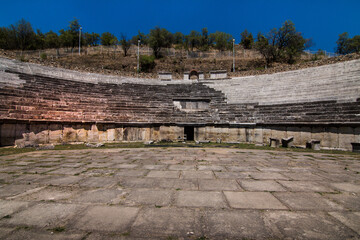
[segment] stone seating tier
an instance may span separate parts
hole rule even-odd
[[[149,123],[195,123],[199,124],[226,123],[270,123],[323,122],[360,122],[360,103],[359,98],[351,102],[343,102],[334,100],[294,103],[266,105],[255,103],[228,103],[225,95],[219,90],[200,83],[192,84],[174,84],[150,85],[130,83],[116,84],[100,83],[96,84],[87,82],[73,81],[33,74],[21,73],[7,70],[4,72],[0,72],[0,76],[6,74],[7,78],[15,79],[22,82],[18,86],[8,85],[0,87],[0,119],[63,121],[113,122],[118,123],[128,122]],[[174,107],[173,99],[188,98],[210,99],[209,108],[204,110],[184,113]]]

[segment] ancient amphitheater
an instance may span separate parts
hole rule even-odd
[[[175,140],[182,139],[204,141],[243,142],[262,144],[269,144],[270,139],[280,139],[292,137],[294,146],[304,146],[311,140],[320,141],[321,148],[351,150],[352,143],[360,143],[360,59],[318,67],[266,75],[220,79],[172,80],[125,78],[106,75],[85,73],[48,67],[0,58],[0,105],[1,145],[6,146],[18,143],[35,142],[39,144],[56,143],[90,142],[143,141]]]

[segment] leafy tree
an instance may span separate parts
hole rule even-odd
[[[269,44],[269,39],[265,37],[262,33],[258,33],[257,37],[256,48],[263,56],[265,58],[266,64],[267,65],[268,65],[274,61],[274,57],[276,48],[275,46]]]
[[[184,34],[180,32],[177,32],[173,34],[174,41],[172,42],[175,44],[179,44],[177,45],[183,44],[184,38]]]
[[[69,48],[67,47],[72,47],[73,39],[73,37],[70,31],[69,30],[65,30],[63,29],[59,31],[60,35],[59,37],[60,43],[61,46],[64,47]]]
[[[199,48],[201,43],[201,34],[197,31],[193,31],[195,30],[191,31],[189,35],[188,34],[188,39],[189,45],[191,49],[192,52],[194,48]]]
[[[349,46],[351,52],[360,52],[360,35],[358,35],[354,36],[350,41]]]
[[[78,45],[79,37],[80,26],[79,21],[78,19],[74,18],[74,20],[70,22],[69,27],[69,29],[68,29],[71,35],[72,44],[71,47],[73,48]]]
[[[233,37],[231,35],[224,32],[221,32],[217,31],[217,32],[210,34],[212,39],[213,39],[215,46],[214,46],[216,50],[223,51],[227,49],[231,49],[232,47],[232,41]]]
[[[23,19],[19,20],[15,25],[11,25],[10,28],[12,31],[16,41],[18,48],[22,50],[29,49],[34,44],[34,40],[35,34],[32,27],[30,23]]]
[[[45,47],[48,48],[59,48],[60,46],[60,41],[59,37],[55,32],[51,31],[50,31],[45,34]]]
[[[340,34],[338,39],[336,43],[337,43],[337,48],[336,52],[339,54],[347,54],[349,51],[348,47],[349,40],[349,36],[347,32],[343,32],[345,33]]]
[[[269,64],[272,62],[281,61],[285,61],[289,63],[295,62],[296,58],[302,53],[306,46],[307,40],[302,37],[301,33],[297,32],[294,25],[291,21],[285,21],[280,29],[273,28],[266,36],[262,34],[258,34],[258,40],[255,46],[258,51],[263,55],[267,63]]]
[[[203,28],[202,31],[201,39],[200,42],[201,50],[206,51],[208,50],[210,45],[210,41],[208,40],[210,40],[208,30],[207,28]]]
[[[85,45],[90,46],[88,45],[92,46],[96,46],[99,45],[100,41],[100,35],[98,33],[94,33],[94,32],[92,33],[84,33],[84,39]]]
[[[251,49],[254,43],[254,39],[253,38],[252,33],[250,33],[245,29],[241,34],[241,40],[240,44],[246,49]]]
[[[149,44],[150,46],[153,50],[155,57],[158,58],[160,57],[160,50],[163,48],[170,47],[172,42],[171,43],[172,38],[172,34],[165,29],[163,27],[163,29],[159,27],[155,27],[155,28],[150,30],[149,39]]]
[[[115,45],[117,42],[117,38],[112,34],[108,32],[104,32],[101,36],[101,44],[104,46],[108,46]]]
[[[338,39],[336,43],[337,43],[337,48],[336,52],[339,54],[343,54],[342,55],[356,52],[360,52],[360,35],[357,35],[352,38],[349,38],[349,36],[347,32],[343,32],[345,33],[340,34]]]
[[[16,49],[17,47],[16,41],[16,37],[15,33],[12,29],[4,27],[1,27],[0,30],[0,48],[5,49]]]
[[[38,29],[37,28],[37,32],[34,38],[34,44],[33,48],[38,49],[44,49],[46,47],[45,44],[45,35]]]
[[[124,56],[127,56],[127,53],[131,46],[131,41],[129,40],[127,40],[126,35],[122,34],[121,33],[120,42],[121,46],[124,52]]]
[[[139,31],[138,30],[138,35],[132,37],[131,42],[132,44],[136,45],[138,44],[138,40],[140,40],[140,44],[142,45],[146,45],[148,44],[149,36],[148,36],[143,33]]]

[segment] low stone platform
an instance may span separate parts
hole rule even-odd
[[[217,149],[163,148],[139,149],[99,149],[60,151],[41,151],[0,157],[0,239],[360,239],[360,155],[332,155],[328,154],[232,149]]]

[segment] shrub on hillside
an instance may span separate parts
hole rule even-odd
[[[153,56],[142,55],[141,57],[140,55],[140,68],[142,72],[149,72],[153,70],[156,64],[155,61],[155,56],[151,55]]]

